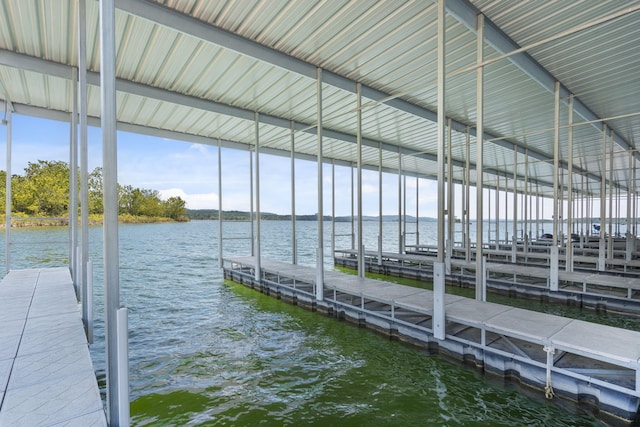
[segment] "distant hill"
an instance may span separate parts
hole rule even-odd
[[[187,217],[192,220],[218,220],[218,209],[187,209],[186,212]],[[250,219],[250,212],[233,210],[227,211],[223,211],[223,216],[224,220],[246,221]],[[261,218],[264,220],[291,220],[291,215],[283,215],[267,212],[261,212]],[[317,214],[311,214],[309,215],[297,215],[295,220],[302,221],[317,221]],[[398,221],[398,215],[382,215],[382,221]],[[339,216],[335,218],[335,222],[347,222],[351,221],[351,216]],[[363,216],[363,221],[378,221],[378,216]],[[421,217],[419,221],[436,221],[436,218],[425,217]],[[411,222],[415,221],[415,217],[407,215],[407,221]],[[332,220],[331,216],[325,215],[323,220],[328,221]]]

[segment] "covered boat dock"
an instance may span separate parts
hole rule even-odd
[[[251,202],[250,258],[240,263],[257,284],[268,279],[270,263],[261,256],[261,186],[269,185],[268,171],[260,168],[262,155],[290,157],[291,245],[289,270],[297,267],[296,199],[304,192],[317,197],[317,217],[336,219],[336,184],[349,194],[352,224],[349,247],[336,247],[335,222],[317,224],[316,264],[305,272],[317,305],[327,300],[326,291],[337,289],[325,264],[339,250],[350,251],[358,272],[351,285],[376,287],[363,281],[368,257],[405,259],[408,255],[426,258],[434,288],[421,310],[429,317],[428,342],[457,346],[454,324],[527,341],[526,328],[507,331],[490,320],[531,326],[539,319],[486,303],[488,274],[512,275],[517,286],[523,277],[543,277],[548,293],[559,293],[565,282],[581,283],[583,293],[605,281],[627,293],[622,298],[637,300],[638,151],[635,142],[640,135],[640,48],[640,1],[506,2],[494,0],[380,1],[295,1],[275,3],[245,0],[210,2],[187,0],[61,0],[46,2],[4,1],[0,10],[0,97],[6,134],[6,272],[11,271],[11,178],[12,115],[25,115],[70,122],[70,151],[71,183],[70,212],[69,271],[81,297],[85,327],[91,324],[88,245],[87,222],[87,126],[101,126],[104,181],[104,252],[107,358],[107,419],[110,425],[128,424],[126,364],[116,350],[126,337],[119,291],[117,164],[117,132],[125,131],[219,147],[217,159],[212,159],[212,180],[217,179],[219,212],[225,209],[223,148],[246,151],[251,170],[249,190]],[[629,423],[638,415],[639,387],[637,349],[632,331],[605,332],[616,344],[591,337],[597,330],[563,318],[561,329],[535,335],[549,358],[555,350],[589,356],[636,373],[622,389],[634,406],[602,407]],[[445,293],[445,279],[462,262],[475,289],[475,300],[461,302]],[[378,245],[365,248],[363,237],[364,200],[377,198]],[[315,162],[317,189],[296,187],[296,166],[303,161]],[[433,238],[419,234],[425,198],[434,207],[437,233]],[[532,358],[554,378],[585,378],[581,374]],[[394,236],[383,235],[383,217],[392,215],[398,223]],[[393,206],[383,204],[383,183],[394,181]],[[219,224],[218,258],[221,268],[226,255],[221,216]],[[350,183],[335,182],[336,167],[349,170]],[[378,176],[377,189],[364,188],[363,175]],[[584,349],[563,334],[564,327],[588,344]],[[477,351],[487,350],[483,340],[470,346]],[[462,314],[464,306],[481,317]]]

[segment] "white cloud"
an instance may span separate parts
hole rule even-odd
[[[217,209],[218,205],[218,197],[216,193],[210,193],[188,194],[183,190],[179,188],[169,188],[171,189],[159,190],[160,196],[163,200],[165,200],[171,197],[179,197],[185,200],[187,209]]]

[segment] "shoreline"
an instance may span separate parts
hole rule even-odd
[[[31,218],[30,217],[11,217],[11,229],[45,227],[67,227],[69,224],[69,220],[67,217],[55,218]],[[190,222],[189,218],[178,220],[174,220],[170,218],[154,217],[137,217],[129,215],[122,215],[118,217],[119,224],[146,224],[157,223],[180,222]],[[88,226],[99,226],[103,224],[103,218],[101,214],[100,216],[89,216]],[[0,225],[0,230],[6,230],[6,219],[2,218]],[[78,225],[81,226],[81,221],[78,221]]]

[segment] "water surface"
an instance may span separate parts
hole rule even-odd
[[[520,388],[508,386],[434,356],[332,318],[323,317],[223,280],[217,259],[217,221],[196,221],[189,223],[120,226],[121,300],[129,308],[131,412],[133,425],[218,425],[251,426],[255,425],[374,426],[544,425],[565,426],[600,425],[593,417],[525,394]],[[14,268],[65,265],[67,229],[32,229],[13,232],[15,240],[27,243],[48,239],[62,243],[16,245],[12,252]],[[102,302],[101,228],[91,228],[91,255],[96,267],[96,341],[91,350],[100,384],[104,386],[104,338]],[[286,222],[263,222],[262,256],[285,261],[291,261],[290,225]],[[298,222],[299,263],[314,265],[316,222]],[[250,240],[224,240],[225,254],[248,255]],[[225,223],[225,235],[248,236],[249,223]],[[366,235],[366,245],[375,246],[378,227],[374,222]],[[397,234],[397,223],[385,224],[385,233]],[[350,223],[336,224],[344,234],[350,230]],[[339,247],[350,246],[350,238],[345,238]],[[421,235],[435,234],[427,228]]]

